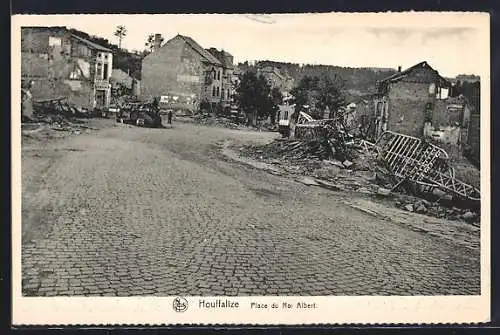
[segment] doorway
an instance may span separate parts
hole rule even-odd
[[[96,108],[101,109],[105,107],[106,101],[106,91],[104,90],[96,90]]]

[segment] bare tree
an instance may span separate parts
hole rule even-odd
[[[119,47],[121,50],[121,45],[122,41],[125,37],[127,34],[127,30],[125,26],[121,25],[118,25],[116,29],[114,35],[118,37],[119,43]]]

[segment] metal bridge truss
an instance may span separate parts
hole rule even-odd
[[[425,190],[430,191],[436,188],[453,195],[472,200],[480,201],[480,191],[472,186],[465,183],[455,178],[455,172],[453,168],[449,166],[448,161],[449,157],[446,151],[424,140],[410,136],[389,131],[385,131],[379,137],[373,146],[377,151],[379,155],[387,164],[398,181],[409,180],[422,186]]]

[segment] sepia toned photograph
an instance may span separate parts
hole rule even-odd
[[[489,119],[489,106],[482,106],[489,95],[489,33],[470,20],[451,15],[429,25],[429,20],[377,20],[377,15],[356,18],[355,14],[296,14],[66,15],[18,17],[19,29],[12,34],[19,51],[15,92],[19,98],[19,115],[14,105],[13,118],[19,132],[19,246],[19,297],[174,297],[167,308],[177,316],[194,309],[236,309],[244,304],[239,298],[247,296],[250,311],[274,307],[251,297],[299,297],[289,308],[315,310],[321,305],[307,297],[383,297],[482,296],[490,290],[481,268],[490,267],[484,249],[489,242],[489,216],[484,218],[485,188],[489,188],[489,175],[485,175],[484,125]],[[276,308],[287,309],[287,302],[280,300]]]

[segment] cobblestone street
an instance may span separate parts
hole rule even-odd
[[[22,248],[23,294],[29,296],[103,295],[107,296],[240,295],[443,295],[480,294],[480,248],[470,248],[375,217],[344,204],[346,195],[306,185],[225,159],[220,154],[216,144],[225,139],[236,141],[270,141],[277,133],[249,132],[176,123],[173,129],[152,129],[121,126],[109,127],[92,134],[85,134],[47,143],[22,145],[22,217],[23,243]]]

